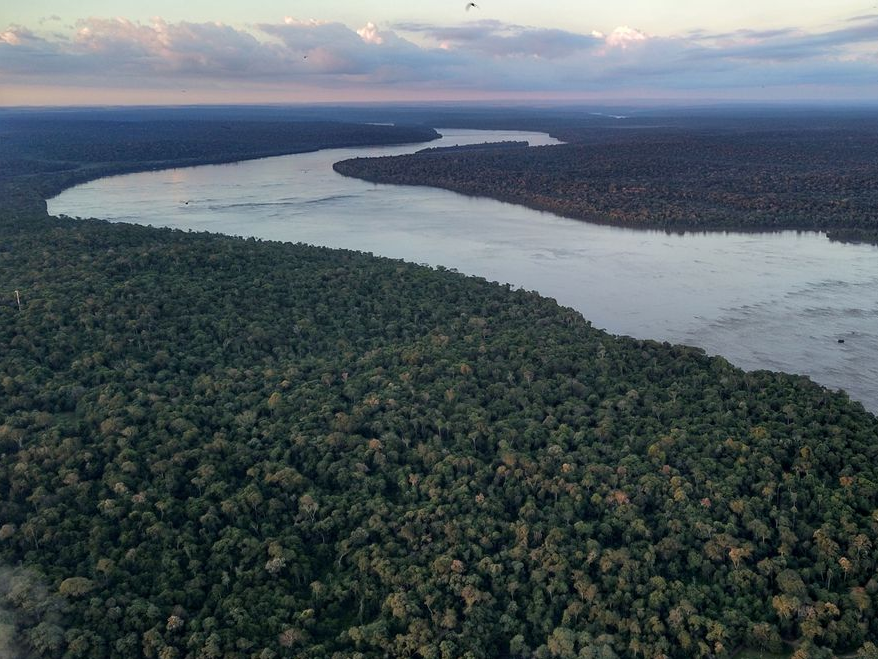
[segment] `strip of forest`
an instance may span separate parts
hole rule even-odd
[[[555,132],[573,142],[569,144],[528,148],[448,152],[434,151],[391,157],[351,159],[334,165],[339,173],[381,183],[434,186],[469,195],[489,197],[572,218],[627,227],[672,230],[776,230],[789,229],[826,231],[841,239],[871,241],[878,237],[878,122],[850,121],[825,126],[817,123],[785,128],[777,124],[744,126],[731,130],[713,125],[696,129],[654,126],[579,129],[561,128]]]
[[[878,419],[858,404],[803,377],[763,371],[747,373],[697,349],[609,335],[548,298],[475,278],[355,252],[97,221],[49,217],[29,200],[60,183],[49,170],[9,177],[0,222],[0,656],[31,659],[342,659],[391,657],[454,658],[722,658],[744,647],[772,653],[794,647],[797,659],[849,654],[868,659],[878,653]],[[128,144],[108,167],[139,168],[138,147]],[[198,149],[180,133],[180,153]],[[65,162],[105,166],[70,155]]]

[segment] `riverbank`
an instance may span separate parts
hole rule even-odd
[[[0,158],[0,207],[11,213],[45,213],[45,200],[72,186],[99,178],[127,173],[211,164],[227,163],[348,146],[418,143],[439,139],[434,129],[417,126],[379,126],[332,122],[300,122],[173,119],[138,122],[106,119],[94,120],[81,116],[73,119],[48,113],[0,117],[0,137],[4,145]]]

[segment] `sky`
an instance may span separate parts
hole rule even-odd
[[[0,8],[0,105],[50,105],[443,101],[736,102],[878,102],[878,0],[770,0],[618,0],[598,3],[587,0],[481,0],[468,9],[464,0],[355,0],[225,2],[221,0],[32,0],[3,2]]]

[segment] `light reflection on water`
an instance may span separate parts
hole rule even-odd
[[[111,177],[69,189],[49,202],[50,213],[225,233],[359,250],[420,263],[437,265],[538,291],[580,311],[597,326],[615,333],[700,346],[746,369],[766,368],[806,374],[829,387],[843,388],[873,411],[878,411],[878,247],[832,243],[817,233],[784,232],[769,234],[737,233],[683,234],[628,230],[579,222],[488,199],[472,198],[425,187],[375,185],[335,174],[332,163],[349,157],[408,153],[425,145],[410,146],[340,149],[244,162]],[[429,146],[526,139],[533,145],[555,143],[545,135],[507,131],[440,130],[445,137]]]

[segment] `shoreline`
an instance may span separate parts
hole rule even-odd
[[[623,324],[619,325],[609,321],[606,313],[565,297],[556,290],[539,281],[520,281],[525,289],[540,291],[542,295],[560,300],[563,306],[576,308],[584,317],[598,321],[598,326],[609,328],[609,332],[617,336],[634,336],[645,340],[651,338],[681,345],[700,346],[714,355],[723,356],[747,370],[769,370],[797,374],[810,373],[809,377],[816,378],[815,382],[834,390],[843,389],[849,392],[854,383],[849,380],[839,381],[829,378],[819,379],[820,372],[808,369],[807,365],[800,362],[780,360],[780,363],[773,363],[769,360],[747,360],[731,343],[724,347],[717,342],[711,343],[710,337],[700,341],[693,337],[680,335],[672,336],[667,333],[632,328]],[[519,281],[515,279],[504,279],[508,274],[490,274],[471,267],[464,267],[447,256],[434,259],[422,258],[418,252],[384,251],[375,245],[381,240],[362,240],[343,242],[335,242],[299,232],[286,235],[260,234],[257,228],[250,230],[231,227],[232,215],[227,222],[213,225],[209,222],[192,225],[192,230],[203,231],[204,227],[217,226],[209,231],[231,236],[251,235],[262,240],[275,240],[283,242],[303,242],[308,244],[323,245],[333,249],[346,249],[381,255],[394,259],[417,263],[430,262],[434,268],[440,265],[492,281]],[[608,226],[615,230],[621,229],[629,235],[655,236],[650,240],[656,240],[663,236],[705,235],[728,236],[733,240],[738,236],[788,236],[784,240],[795,241],[800,234],[805,244],[812,245],[824,239],[823,232],[807,229],[775,228],[764,230],[726,228],[714,230],[676,230],[622,226],[610,223],[590,222],[598,226]],[[312,159],[320,162],[321,178],[332,179],[336,176],[328,169],[336,170],[335,152],[324,157]],[[480,198],[528,209],[525,204],[495,199],[484,195],[474,195],[448,190],[443,193],[461,194],[465,197]],[[100,215],[100,204],[91,208],[83,207],[81,211],[72,211],[85,216]],[[870,409],[874,409],[874,403],[868,405],[865,401],[871,401],[875,398],[869,393],[852,397]],[[160,226],[165,214],[157,213],[154,218],[144,218],[143,223]],[[129,209],[119,217],[121,221],[132,223],[136,212]],[[169,223],[185,229],[187,225],[183,216],[176,222],[171,214]],[[548,218],[564,217],[555,212],[542,209],[529,209],[541,213],[549,213]],[[285,171],[294,165],[277,165]],[[422,186],[427,189],[444,190],[435,186]],[[569,222],[583,222],[574,218],[564,218]],[[220,176],[233,177],[237,175],[226,173]],[[201,179],[210,174],[201,174]],[[168,208],[169,213],[173,213],[173,208]],[[501,209],[498,214],[505,215]],[[70,216],[69,211],[62,214]],[[717,238],[718,243],[723,238]]]
[[[788,232],[821,234],[828,240],[835,242],[872,245],[878,248],[878,229],[874,232],[856,227],[816,227],[792,223],[745,227],[733,224],[722,224],[703,227],[683,227],[671,224],[661,224],[635,225],[610,219],[603,215],[587,213],[566,213],[548,204],[529,199],[523,199],[510,195],[477,193],[459,186],[436,183],[393,181],[377,176],[354,172],[346,168],[344,164],[353,161],[350,159],[332,164],[334,171],[344,176],[361,180],[378,185],[393,185],[439,189],[477,199],[487,199],[518,206],[564,218],[592,224],[640,232],[656,232],[668,235],[748,234],[758,235]],[[850,235],[861,236],[854,238],[845,238]]]
[[[794,224],[784,225],[766,225],[762,227],[743,227],[732,224],[697,228],[658,224],[643,226],[614,221],[598,214],[563,213],[547,204],[542,204],[509,196],[476,193],[462,188],[434,183],[416,183],[396,182],[350,172],[338,166],[355,159],[347,159],[334,162],[331,169],[340,175],[378,185],[389,185],[443,190],[474,199],[488,199],[570,220],[642,233],[656,233],[675,236],[738,234],[750,235],[775,234],[794,232],[798,234],[819,234],[834,242],[878,246],[878,236],[857,238],[844,236],[857,235],[870,232],[856,227],[819,228]],[[207,166],[230,165],[265,159],[299,155],[335,149],[360,148],[361,145],[324,147],[261,153],[247,156],[231,156],[227,158],[157,161],[145,163],[128,163],[116,165],[99,165],[93,169],[81,168],[69,170],[70,180],[50,185],[45,192],[40,192],[42,205],[69,189],[103,179],[142,173],[166,171]],[[431,140],[427,142],[406,142],[391,144],[362,145],[363,148],[428,144]],[[57,217],[49,213],[47,208],[45,213],[50,217]]]
[[[477,193],[460,188],[438,184],[397,182],[343,171],[335,166],[348,161],[339,161],[333,165],[333,170],[344,176],[360,180],[377,185],[389,185],[443,190],[474,199],[487,199],[544,213],[565,219],[642,233],[656,233],[681,236],[694,235],[738,234],[749,235],[777,234],[789,232],[800,234],[820,234],[832,241],[856,244],[871,244],[878,247],[878,236],[874,242],[867,240],[845,240],[829,237],[832,233],[846,231],[858,231],[854,228],[836,229],[818,228],[792,224],[788,225],[766,225],[762,228],[756,227],[740,227],[732,224],[697,228],[687,228],[660,224],[640,226],[614,221],[601,215],[567,214],[545,205],[502,195],[494,195]]]

